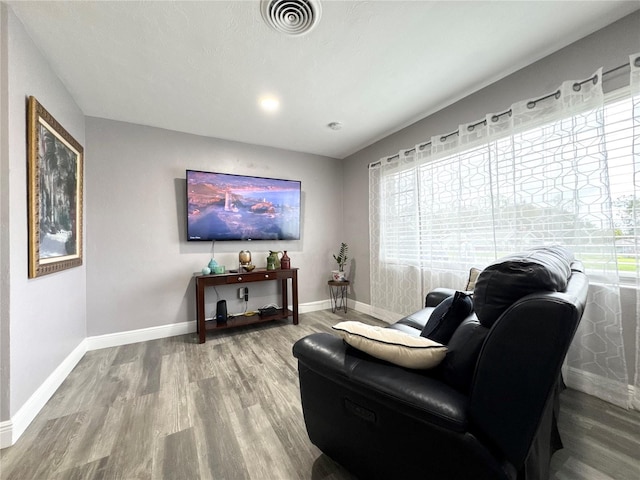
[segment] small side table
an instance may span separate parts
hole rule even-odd
[[[337,281],[329,280],[328,284],[330,288],[330,292],[332,307],[332,312],[334,313],[338,310],[343,309],[346,314],[347,310],[347,299],[348,287],[351,283],[347,280],[341,281]]]

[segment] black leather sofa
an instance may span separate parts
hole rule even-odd
[[[437,367],[427,370],[412,370],[378,359],[350,346],[337,336],[325,333],[312,334],[295,343],[293,353],[298,360],[301,397],[306,427],[310,440],[326,454],[361,479],[446,479],[450,480],[547,479],[551,455],[561,445],[556,426],[561,366],[585,307],[588,282],[581,263],[562,247],[536,249],[503,258],[484,269],[478,277],[473,294],[473,311],[455,330],[447,344],[448,350],[444,359]],[[451,295],[452,291],[438,288],[426,296],[426,308],[388,327],[416,336],[420,335],[436,305]]]

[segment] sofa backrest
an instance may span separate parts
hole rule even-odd
[[[447,344],[448,352],[439,369],[443,376],[444,381],[463,393],[469,394],[477,362],[484,340],[490,329],[502,314],[517,301],[529,294],[547,291],[565,291],[572,273],[571,264],[574,259],[573,254],[563,247],[540,247],[504,257],[494,262],[481,271],[475,283],[473,299],[474,313],[459,326]],[[435,304],[452,293],[446,289],[437,289],[427,295],[427,303]]]

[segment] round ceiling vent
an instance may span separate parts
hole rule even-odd
[[[318,0],[261,0],[261,13],[266,23],[272,28],[277,31],[288,35],[295,36],[304,34],[308,32],[316,25],[320,18],[321,14],[321,7]]]

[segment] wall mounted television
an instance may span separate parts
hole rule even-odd
[[[279,240],[300,240],[301,199],[301,182],[297,181],[191,170],[186,170],[187,241]]]

